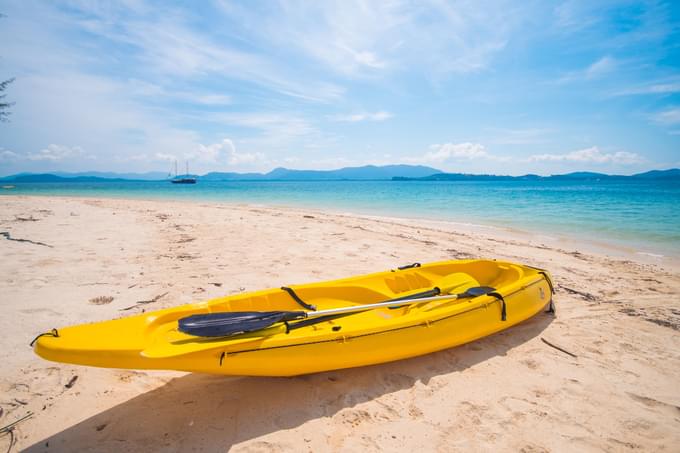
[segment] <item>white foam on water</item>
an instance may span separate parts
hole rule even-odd
[[[511,229],[507,227],[501,227],[485,224],[480,224],[441,219],[426,217],[411,217],[388,215],[375,215],[365,214],[354,211],[343,211],[339,214],[355,217],[358,216],[374,220],[383,220],[396,221],[405,223],[422,222],[429,222],[435,224],[439,224],[453,226],[459,226],[467,228],[473,228],[503,231],[508,231]]]
[[[639,251],[635,254],[647,256],[655,258],[664,258],[665,256],[666,255],[652,253],[650,252],[643,252]]]

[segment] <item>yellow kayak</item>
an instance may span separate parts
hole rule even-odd
[[[176,370],[231,375],[288,376],[381,363],[426,354],[472,341],[510,327],[535,315],[547,306],[552,307],[552,282],[548,272],[528,266],[495,260],[460,260],[408,266],[384,272],[331,281],[245,293],[109,321],[55,329],[40,335],[33,343],[35,352],[44,359],[59,362],[110,368]]]

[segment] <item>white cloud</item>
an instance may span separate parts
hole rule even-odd
[[[597,4],[575,0],[567,0],[554,7],[555,24],[558,28],[565,29],[571,32],[575,32],[589,27],[595,24],[601,19],[601,15],[593,14],[592,8],[597,6]]]
[[[169,153],[157,152],[151,155],[145,154],[131,156],[124,161],[145,161],[149,162],[158,161],[166,162],[187,161],[196,163],[213,164],[228,164],[234,166],[249,164],[262,163],[267,161],[266,156],[260,152],[237,152],[235,145],[231,139],[225,138],[221,142],[205,145],[200,143],[190,151],[173,154]]]
[[[188,103],[213,106],[228,105],[232,103],[232,97],[228,95],[219,93],[209,93],[199,90],[188,91],[184,90],[171,90],[160,85],[134,79],[128,82],[129,87],[128,90],[134,96],[156,99],[176,100]]]
[[[425,159],[428,161],[441,162],[451,159],[474,159],[488,157],[488,154],[483,145],[476,143],[471,143],[468,142],[456,144],[448,143],[440,145],[436,144],[430,147],[431,151],[428,151],[425,155]]]
[[[637,154],[628,152],[620,151],[612,153],[604,153],[596,146],[589,148],[578,150],[563,154],[543,154],[533,155],[528,158],[529,162],[563,162],[586,163],[613,164],[623,164],[625,165],[636,164],[644,162],[643,158]]]
[[[179,93],[181,97],[179,98],[189,101],[205,105],[227,105],[232,103],[232,99],[231,96],[219,94],[203,94],[197,93],[185,92],[183,93]]]
[[[207,145],[200,145],[192,155],[199,160],[210,163],[219,163],[224,160],[230,165],[235,166],[265,162],[266,159],[264,154],[260,152],[237,152],[236,148],[232,140],[226,138],[221,141],[223,142]]]
[[[393,117],[392,113],[385,111],[378,111],[373,113],[367,112],[358,113],[345,115],[339,115],[331,118],[336,121],[343,122],[350,122],[373,121],[384,121]]]
[[[597,78],[607,74],[611,72],[616,68],[618,64],[614,58],[608,56],[604,56],[590,65],[584,72],[585,77],[589,79]]]
[[[359,63],[369,67],[376,68],[381,68],[385,67],[386,63],[378,60],[375,54],[371,52],[364,51],[362,52],[353,52],[355,60]]]
[[[266,133],[273,133],[291,136],[299,136],[307,134],[314,130],[308,121],[300,117],[289,114],[273,113],[235,113],[233,114],[219,114],[215,116],[216,119],[227,124],[234,125],[263,130]]]
[[[493,56],[503,49],[512,35],[512,31],[524,17],[514,4],[507,5],[503,0],[481,7],[474,2],[460,2],[453,5],[444,1],[413,2],[406,0],[368,2],[360,0],[331,0],[311,3],[303,0],[290,0],[268,4],[268,8],[246,7],[223,0],[218,3],[224,14],[237,29],[247,33],[257,27],[258,33],[254,39],[261,40],[260,46],[280,49],[287,53],[301,53],[336,73],[348,77],[373,77],[380,74],[402,70],[416,70],[429,76],[476,71],[486,67]]]
[[[585,68],[577,71],[572,71],[557,79],[551,83],[560,84],[569,83],[577,81],[599,79],[614,71],[620,64],[620,62],[609,56],[604,56],[595,61]]]
[[[646,84],[635,86],[615,92],[611,95],[616,96],[647,95],[662,95],[678,93],[680,92],[680,80],[676,79],[665,80],[656,81]]]
[[[10,150],[0,147],[0,161],[13,161],[18,160],[20,156],[16,153]]]
[[[158,152],[153,155],[152,161],[153,160],[159,161],[172,162],[178,160],[178,157],[175,155],[159,152]],[[133,160],[141,160],[142,156],[136,155],[138,156],[133,156]],[[148,160],[148,155],[147,158]]]
[[[91,15],[88,19],[78,21],[77,25],[88,32],[113,43],[122,44],[130,48],[132,53],[155,77],[170,80],[188,80],[209,76],[217,79],[245,81],[284,95],[314,101],[325,102],[339,98],[345,92],[341,86],[325,81],[321,82],[306,77],[305,73],[292,70],[289,61],[279,61],[271,56],[251,51],[245,51],[238,47],[218,43],[207,30],[198,31],[189,27],[190,17],[187,13],[171,9],[161,16],[155,13],[135,15],[133,19],[122,13],[115,22],[104,12],[98,9],[89,9],[85,3],[85,11]],[[210,95],[203,95],[203,101],[214,102]],[[192,98],[200,103],[201,95]],[[181,91],[174,96],[182,97]]]
[[[78,146],[71,147],[62,145],[50,144],[45,148],[37,152],[29,153],[27,157],[29,160],[36,161],[50,161],[54,162],[77,157],[84,157],[84,151]],[[86,157],[92,158],[92,156],[88,156]]]
[[[402,159],[406,162],[415,163],[442,163],[453,160],[472,160],[484,158],[491,158],[490,154],[486,151],[484,146],[478,143],[465,142],[456,144],[451,143],[439,144],[434,144],[430,146],[428,151],[423,156],[413,156]]]
[[[666,125],[673,125],[680,124],[680,108],[672,108],[659,112],[652,116],[652,118],[655,122]]]
[[[237,26],[241,24],[257,24],[259,38],[264,40],[266,47],[292,50],[296,53],[302,53],[338,73],[345,75],[356,75],[382,69],[389,65],[382,56],[381,37],[396,25],[395,21],[402,22],[396,17],[405,14],[399,1],[389,4],[381,2],[371,3],[352,1],[305,2],[296,0],[270,4],[266,11],[256,8],[240,7],[232,2],[219,2],[226,17]]]

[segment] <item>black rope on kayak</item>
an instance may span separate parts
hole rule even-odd
[[[501,321],[507,321],[506,304],[504,297],[499,293],[497,292],[491,292],[486,295],[488,295],[494,297],[501,302]]]
[[[549,286],[551,294],[548,308],[546,312],[547,313],[554,314],[556,313],[555,308],[553,297],[555,293],[553,282],[552,282],[550,277],[546,271],[539,270],[538,274],[542,275],[545,279]]]
[[[290,326],[288,321],[285,321],[283,322],[286,328],[286,329],[285,333],[288,334],[290,333]]]
[[[417,262],[414,262],[414,263],[402,266],[397,268],[399,270],[404,270],[412,268],[416,268],[421,267],[421,263]]]
[[[316,306],[307,303],[302,300],[295,292],[292,288],[283,286],[280,288],[285,291],[301,306],[309,310],[314,311],[316,310]]]
[[[556,312],[554,301],[552,294],[551,293],[550,298],[548,308],[545,313],[551,314],[555,316]]]
[[[556,293],[552,282],[551,279],[546,271],[539,271],[538,274],[543,275],[547,282],[549,286],[551,293],[554,294]]]
[[[54,328],[49,332],[41,333],[33,339],[29,345],[29,346],[33,347],[33,346],[38,339],[43,336],[46,336],[59,337],[58,329]]]
[[[552,297],[551,296],[549,303],[548,310],[547,308],[546,313],[553,314],[553,316],[556,312],[554,302]]]
[[[226,355],[226,352],[223,351],[220,356],[219,360],[219,364],[221,368],[224,359]]]

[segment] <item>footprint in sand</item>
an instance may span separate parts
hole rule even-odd
[[[343,411],[339,415],[340,419],[343,424],[353,426],[351,427],[356,427],[363,423],[371,420],[372,418],[369,412],[362,410],[358,410],[352,409]]]

